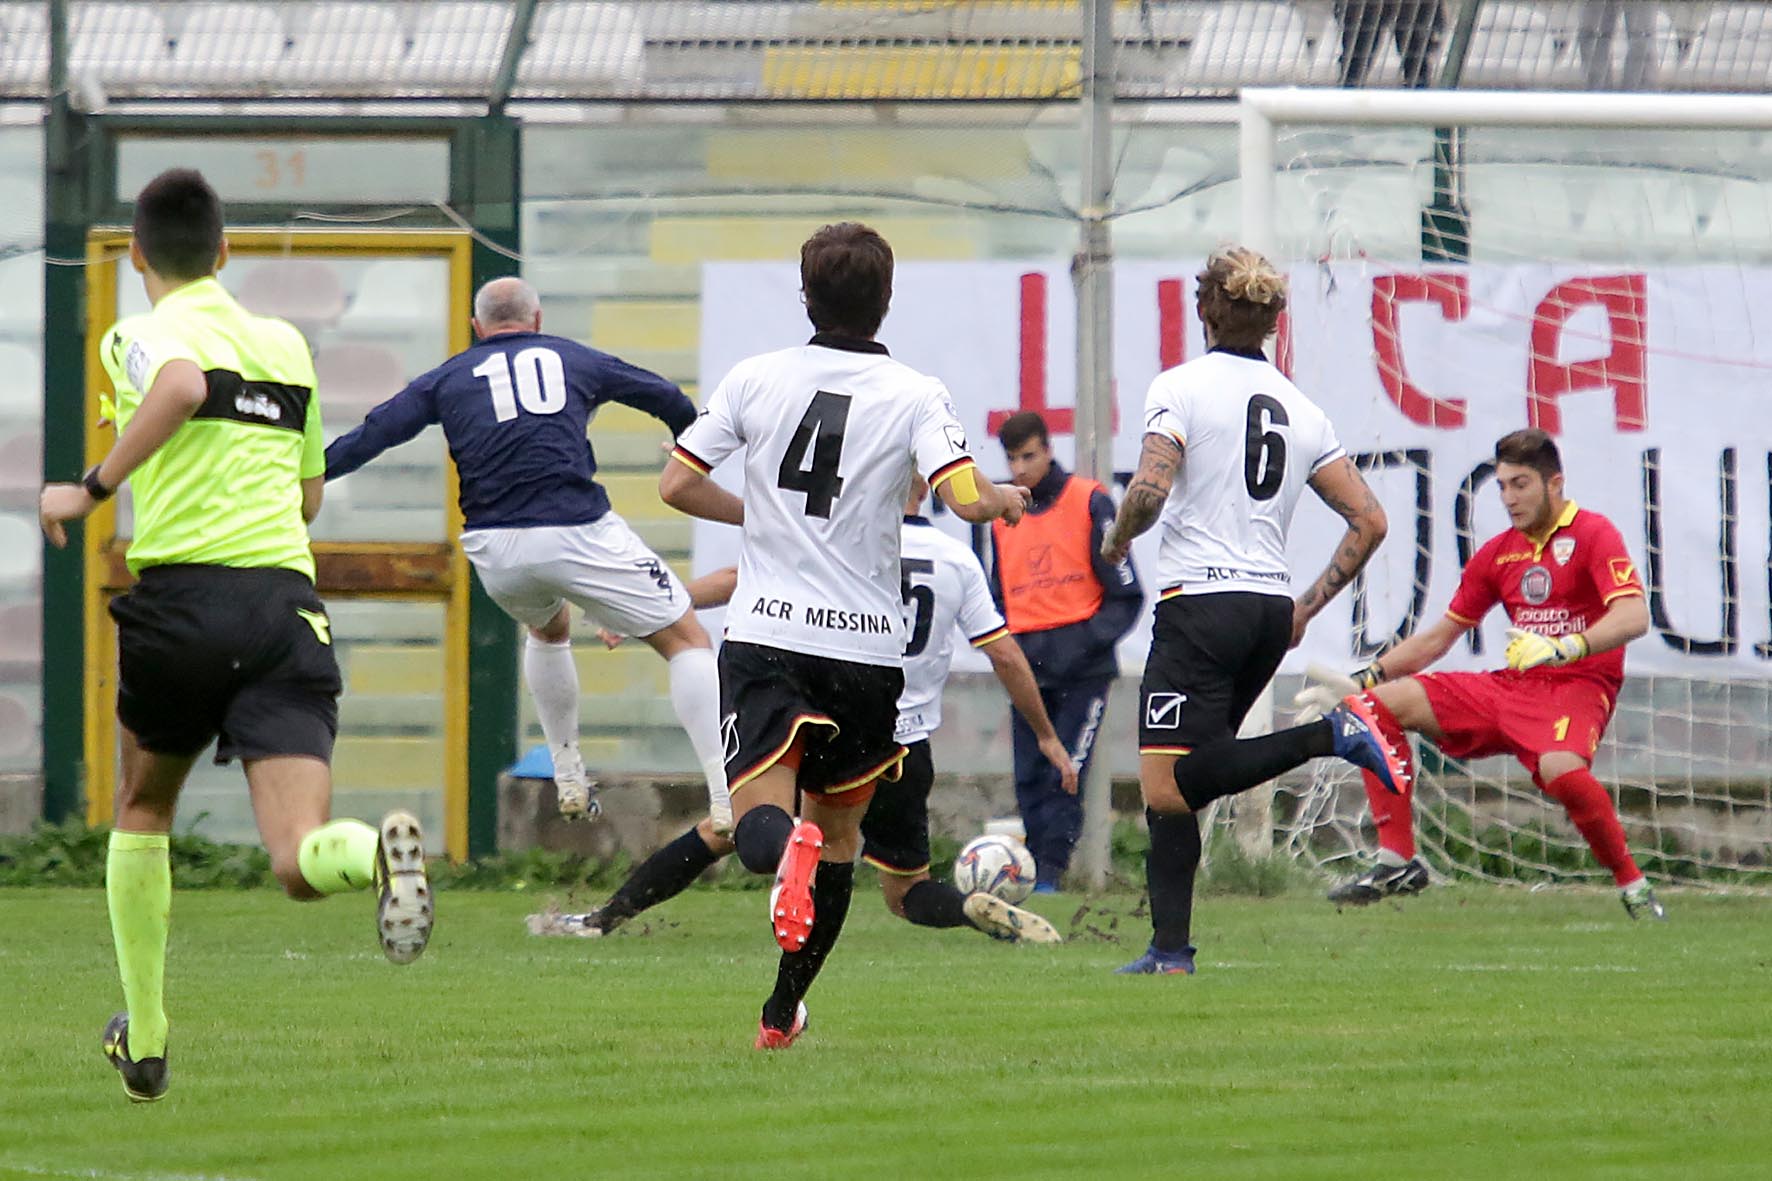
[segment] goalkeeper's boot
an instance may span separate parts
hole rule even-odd
[[[169,1085],[168,1063],[164,1051],[160,1056],[138,1059],[131,1057],[128,1047],[128,1013],[118,1013],[108,1022],[102,1037],[103,1053],[120,1074],[125,1093],[131,1102],[143,1103],[157,1101],[165,1095]]]
[[[1194,958],[1196,949],[1191,945],[1174,952],[1161,951],[1152,945],[1137,959],[1115,970],[1115,974],[1195,974]]]
[[[779,945],[786,952],[797,952],[803,948],[815,923],[812,887],[823,845],[822,830],[813,822],[800,820],[792,829],[778,867],[769,902],[772,930]]]
[[[1401,865],[1376,864],[1365,873],[1341,883],[1329,891],[1327,899],[1338,906],[1365,906],[1388,897],[1413,895],[1421,892],[1431,883],[1426,865],[1418,859],[1413,858]]]
[[[974,892],[966,896],[963,902],[963,913],[970,924],[995,939],[1010,941],[1046,944],[1062,943],[1062,937],[1053,924],[1039,914],[1019,907],[986,892]]]
[[[397,964],[411,963],[425,950],[434,922],[433,904],[426,871],[423,837],[418,820],[409,812],[398,810],[387,813],[381,821],[375,868],[375,885],[378,892],[377,921],[380,941],[386,958]]]
[[[1667,917],[1664,906],[1658,901],[1646,878],[1639,880],[1621,891],[1621,900],[1629,916],[1634,920],[1646,918],[1657,921],[1666,921]]]
[[[808,1023],[808,1011],[803,1001],[798,1004],[793,1025],[789,1030],[781,1030],[770,1027],[760,1019],[759,1028],[754,1047],[760,1050],[777,1050],[789,1048],[806,1028]]]
[[[1400,754],[1392,749],[1384,737],[1367,696],[1363,693],[1348,696],[1326,714],[1324,720],[1330,724],[1334,755],[1375,775],[1386,790],[1398,796],[1408,789],[1409,769]]]
[[[600,814],[599,785],[589,778],[578,749],[572,745],[563,745],[552,752],[558,811],[567,819],[596,819]]]

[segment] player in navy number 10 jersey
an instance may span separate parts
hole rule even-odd
[[[659,418],[675,436],[696,419],[695,406],[671,381],[573,341],[544,333],[538,294],[520,278],[500,278],[487,283],[475,296],[473,327],[479,342],[416,379],[326,449],[327,480],[345,476],[434,423],[441,423],[459,474],[463,548],[495,602],[529,629],[523,668],[553,760],[561,813],[571,816],[597,813],[577,742],[579,685],[570,647],[570,602],[613,631],[643,637],[669,664],[671,700],[706,776],[712,816],[722,830],[732,823],[720,737],[717,671],[710,643],[677,576],[610,508],[587,436],[588,421],[602,402],[620,402]]]

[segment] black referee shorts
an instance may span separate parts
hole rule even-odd
[[[879,783],[860,826],[863,841],[862,858],[885,872],[903,877],[927,872],[930,862],[928,801],[933,782],[934,770],[929,741],[925,739],[909,745],[898,780]]]
[[[1219,738],[1234,737],[1249,709],[1273,676],[1290,645],[1293,605],[1289,597],[1246,592],[1176,595],[1160,601],[1156,609],[1152,645],[1140,686],[1140,753],[1183,754]]]
[[[330,621],[311,581],[299,571],[271,568],[249,569],[192,565],[147,568],[134,587],[111,602],[110,612],[118,627],[119,665],[118,717],[145,749],[160,754],[194,756],[219,737],[217,762],[293,754],[330,761],[338,726],[337,699],[343,686],[330,635]]]
[[[897,701],[903,686],[902,669],[844,661],[729,639],[721,647],[718,659],[726,772],[733,792],[789,755],[797,740],[802,747],[797,782],[800,791],[832,795],[862,787],[883,775],[895,777],[906,749],[896,741]]]

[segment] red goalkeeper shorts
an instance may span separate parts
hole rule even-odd
[[[1436,745],[1449,757],[1465,758],[1512,754],[1533,774],[1542,756],[1552,752],[1569,752],[1591,763],[1616,702],[1609,686],[1588,678],[1502,670],[1478,673],[1455,672],[1418,674],[1443,736]]]

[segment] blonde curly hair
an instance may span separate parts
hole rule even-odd
[[[1259,252],[1242,246],[1228,246],[1215,251],[1197,277],[1197,308],[1217,344],[1243,350],[1259,350],[1263,342],[1275,331],[1280,314],[1287,305],[1287,277]]]

